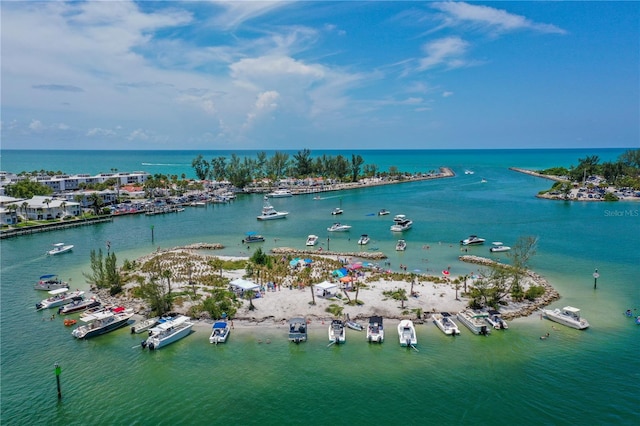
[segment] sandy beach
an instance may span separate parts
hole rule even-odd
[[[456,313],[467,308],[470,300],[464,295],[465,285],[470,288],[477,277],[437,277],[408,272],[402,273],[376,270],[369,267],[357,267],[356,282],[348,289],[336,278],[331,280],[338,286],[336,293],[323,296],[321,290],[315,289],[312,297],[312,287],[300,285],[297,268],[292,268],[283,282],[272,286],[263,284],[260,293],[252,300],[253,310],[248,300],[242,300],[242,305],[233,317],[234,327],[268,326],[279,326],[290,318],[299,316],[307,318],[310,324],[323,324],[335,317],[327,310],[331,305],[342,307],[342,316],[363,323],[373,314],[392,320],[407,318],[419,321],[428,320],[431,313],[438,312]],[[152,253],[137,260],[138,265],[160,256],[163,260],[174,257],[181,259],[181,263],[170,266],[173,274],[172,291],[177,292],[187,292],[192,289],[179,265],[185,265],[184,259],[188,258],[192,268],[191,272],[194,278],[219,273],[213,270],[210,264],[212,259],[243,261],[249,258],[204,254],[192,247],[203,248],[202,244],[186,247],[179,247]],[[546,286],[547,294],[533,302],[510,302],[500,310],[507,319],[528,315],[557,298],[558,294],[544,279],[530,270],[524,281],[525,288],[533,284]],[[102,291],[97,293],[105,303],[123,304],[133,307],[140,315],[149,310],[143,300],[130,298],[130,293],[110,298]],[[321,260],[336,257],[332,256],[316,256],[314,263],[299,268],[310,268],[310,276],[315,276],[315,284],[323,272],[326,277],[326,267]],[[220,274],[229,281],[240,278],[247,279],[245,269],[224,270]],[[383,292],[404,289],[407,295],[407,301],[394,300]],[[176,312],[186,313],[194,303],[185,298],[173,307]],[[487,265],[492,260],[471,256],[460,256],[461,261]],[[210,327],[212,319],[203,314],[198,320],[203,326]],[[348,304],[347,301],[356,299],[356,286],[358,304]],[[130,290],[136,285],[131,283],[124,287]],[[198,293],[206,294],[205,289],[199,288]]]

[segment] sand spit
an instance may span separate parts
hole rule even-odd
[[[291,269],[286,272],[286,276],[272,286],[264,285],[259,297],[252,300],[254,310],[249,310],[249,303],[246,299],[233,318],[236,326],[280,325],[290,317],[303,316],[314,322],[329,321],[334,316],[326,310],[333,306],[341,306],[343,315],[355,320],[363,321],[374,314],[390,319],[412,318],[418,322],[429,319],[431,312],[459,312],[467,307],[471,300],[463,294],[466,288],[473,286],[477,276],[442,277],[428,276],[423,274],[392,272],[362,267],[355,272],[357,285],[350,288],[340,288],[337,294],[324,297],[312,292],[312,288],[303,285],[298,271]],[[214,271],[210,261],[218,258],[224,260],[248,260],[244,258],[203,254],[197,250],[222,248],[216,244],[197,243],[187,246],[158,251],[135,260],[138,265],[155,258],[172,273],[172,291],[187,294],[195,287],[188,282],[198,282],[199,277],[221,274],[228,279],[243,278],[246,269]],[[528,316],[560,297],[557,291],[541,276],[532,271],[527,271],[521,282],[525,290],[532,285],[543,286],[545,294],[534,301],[515,302],[505,297],[506,305],[500,309],[506,319]],[[334,268],[337,262],[333,258],[363,257],[361,253],[332,253],[319,256],[314,251],[314,260],[309,267],[313,282],[318,282],[329,276],[328,270]],[[138,314],[144,315],[149,310],[144,300],[132,298],[130,290],[138,284],[130,283],[125,286],[125,292],[114,297],[108,296],[108,291],[92,289],[105,303],[123,305],[134,308]],[[460,261],[489,266],[496,264],[493,260],[481,257],[464,255],[459,257]],[[174,308],[176,312],[186,313],[196,302],[183,295]],[[383,293],[404,288],[408,297],[405,301],[396,300]],[[283,247],[275,250],[279,254],[285,253],[292,255],[304,252]],[[197,292],[202,296],[208,295],[205,286],[196,285]],[[204,313],[198,318],[210,325],[211,319]],[[350,300],[356,300],[356,292],[358,304],[348,304]],[[344,287],[336,278],[335,283],[340,287]],[[139,269],[136,274],[145,276]]]

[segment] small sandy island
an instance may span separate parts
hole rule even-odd
[[[279,278],[264,282],[247,277],[246,268],[213,270],[212,261],[249,260],[245,258],[210,255],[207,249],[221,248],[219,245],[195,244],[190,246],[158,251],[136,260],[135,264],[141,266],[150,261],[159,262],[172,273],[171,292],[183,294],[174,305],[174,311],[186,314],[197,302],[184,295],[196,290],[199,295],[205,296],[209,294],[205,285],[199,284],[204,276],[221,275],[230,281],[241,277],[261,285],[258,296],[250,302],[242,299],[242,305],[233,317],[235,327],[279,324],[292,317],[303,316],[313,322],[327,321],[335,316],[329,311],[332,306],[342,308],[342,315],[351,319],[362,321],[375,314],[389,319],[411,318],[417,320],[427,319],[434,312],[445,312],[456,313],[466,308],[470,300],[465,293],[480,276],[461,276],[438,277],[415,273],[387,271],[368,262],[347,258],[343,254],[315,255],[308,264],[303,262],[291,266],[295,253],[288,255],[278,254],[282,274]],[[532,271],[528,271],[522,281],[525,290],[532,285],[543,286],[545,294],[533,301],[513,302],[507,295],[505,304],[500,310],[506,319],[527,316],[560,297],[545,279]],[[111,298],[105,290],[92,289],[105,303],[118,304],[134,308],[142,316],[150,310],[143,300],[132,297],[132,290],[138,284],[128,283],[123,293]],[[323,296],[322,291],[314,288],[314,296],[309,285],[303,285],[304,277],[314,283],[329,281],[337,285],[336,293]],[[351,284],[336,277],[332,272],[338,268],[352,266],[350,274],[355,281]],[[472,256],[460,256],[460,260],[487,266],[494,260]],[[407,296],[405,301],[397,300],[383,293],[404,288]],[[191,315],[210,325],[211,319],[206,311],[196,315]],[[356,300],[356,293],[359,304],[348,304],[350,300]],[[136,274],[149,275],[136,270]]]

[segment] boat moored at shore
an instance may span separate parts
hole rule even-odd
[[[399,338],[399,342],[402,347],[414,347],[417,343],[417,338],[414,325],[412,321],[407,319],[400,321],[397,327],[398,331]]]
[[[432,316],[434,324],[446,335],[459,335],[460,331],[457,325],[453,320],[452,316],[447,312],[442,312],[439,314],[433,314]]]
[[[486,319],[489,315],[485,312],[477,312],[470,310],[463,310],[457,314],[457,319],[463,324],[471,331],[475,334],[480,335],[490,335],[490,328],[487,323]]]
[[[369,318],[369,325],[368,323],[366,338],[368,342],[372,342],[383,343],[384,339],[384,335],[383,318],[380,316],[373,316]]]
[[[299,343],[307,341],[307,323],[305,318],[300,317],[290,318],[289,322],[288,341],[295,343]]]
[[[488,315],[485,319],[494,329],[499,330],[505,330],[509,328],[507,322],[501,315],[499,311],[493,310],[487,310]]]
[[[72,302],[63,306],[59,307],[57,314],[64,315],[81,312],[91,308],[95,308],[101,306],[101,302],[94,297],[85,300],[83,296],[76,296],[72,301]]]
[[[134,314],[132,309],[126,309],[123,307],[117,307],[111,309],[107,308],[80,317],[81,321],[85,322],[86,324],[78,327],[72,331],[73,337],[80,339],[85,339],[93,337],[113,331],[126,325],[129,320]]]
[[[328,226],[327,231],[332,232],[345,232],[350,230],[352,226],[344,224],[343,224],[336,222],[329,227]]]
[[[224,343],[226,342],[229,336],[231,330],[229,322],[223,321],[218,321],[213,324],[211,334],[209,338],[209,342],[213,344]]]
[[[147,348],[150,350],[157,350],[183,338],[189,335],[194,324],[188,316],[180,315],[174,318],[168,319],[164,322],[157,325],[149,330],[150,335],[146,340],[141,343],[142,349]]]
[[[319,237],[317,235],[311,234],[309,235],[308,236],[305,245],[308,246],[314,246],[317,244],[318,240]]]
[[[346,342],[346,330],[343,320],[334,319],[329,326],[328,331],[328,335],[330,344],[340,344]]]
[[[589,327],[589,324],[587,320],[581,317],[580,309],[570,306],[566,306],[561,309],[544,309],[542,310],[544,314],[548,319],[575,329],[583,330]]]

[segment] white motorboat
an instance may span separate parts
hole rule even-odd
[[[468,169],[464,171],[464,174],[469,175],[473,175],[475,172],[471,170]]]
[[[507,322],[501,315],[499,311],[493,310],[488,310],[488,315],[485,319],[494,329],[499,330],[504,330],[509,328]]]
[[[47,251],[48,256],[49,255],[53,255],[65,253],[70,251],[73,249],[74,245],[66,245],[63,243],[56,243],[54,244],[53,245],[53,249]]]
[[[452,316],[447,312],[443,312],[439,314],[433,314],[432,316],[434,324],[446,335],[459,335],[460,331],[457,325],[453,320]]]
[[[286,189],[278,189],[274,191],[267,194],[268,197],[273,198],[282,198],[291,197],[294,195],[293,194],[290,190]]]
[[[552,310],[543,310],[544,315],[551,320],[575,329],[583,330],[589,327],[587,319],[581,318],[580,309],[570,306],[566,306],[561,309],[556,308]]]
[[[506,246],[501,242],[494,242],[493,241],[492,246],[489,250],[491,251],[489,252],[506,252],[512,249],[510,248],[512,247]]]
[[[341,208],[334,208],[331,213],[333,215],[338,215],[343,214],[343,209]]]
[[[394,219],[395,224],[390,227],[390,231],[397,232],[402,232],[407,230],[411,228],[413,223],[412,220],[409,219],[405,217],[401,220],[397,221]]]
[[[417,343],[417,338],[414,325],[411,320],[401,320],[397,327],[399,338],[400,345],[404,347],[414,347]]]
[[[385,209],[380,209],[382,210],[379,210],[377,214],[379,215],[377,216],[381,216],[388,215],[391,213],[389,211]]]
[[[261,215],[257,216],[257,220],[269,220],[286,218],[289,213],[285,211],[279,211],[275,210],[273,206],[265,199],[265,202],[262,210]]]
[[[147,348],[150,350],[156,350],[166,346],[189,335],[194,324],[189,317],[182,315],[167,320],[157,325],[149,330],[150,335],[146,340],[141,343],[142,349]]]
[[[288,338],[290,342],[298,343],[307,341],[307,324],[305,318],[299,317],[289,319],[289,325]]]
[[[131,333],[139,334],[144,332],[157,325],[160,319],[159,317],[151,317],[153,318],[148,318],[135,323],[131,328]]]
[[[73,302],[75,297],[80,297],[84,295],[84,291],[77,290],[75,291],[69,292],[69,289],[65,288],[61,288],[49,291],[48,293],[50,297],[36,304],[36,309],[39,310],[61,306]]]
[[[134,314],[133,310],[120,307],[110,309],[105,309],[89,315],[84,315],[79,318],[87,324],[78,327],[72,331],[72,336],[81,339],[86,339],[110,332],[126,325],[129,320]]]
[[[344,323],[340,320],[334,319],[329,326],[328,331],[328,337],[330,342],[337,344],[344,343],[346,340],[346,331]]]
[[[487,323],[486,319],[489,315],[485,312],[475,312],[471,310],[463,310],[457,314],[458,320],[468,328],[475,334],[482,335],[490,335],[490,328]]]
[[[384,339],[383,317],[378,316],[373,316],[369,318],[369,324],[368,324],[366,337],[368,342],[372,342],[383,343]]]
[[[475,235],[470,235],[469,237],[460,241],[460,244],[465,245],[479,245],[483,244],[486,240]]]
[[[366,234],[362,234],[359,239],[358,242],[359,245],[365,245],[369,243],[370,241],[370,237]]]
[[[350,225],[343,224],[336,222],[331,226],[327,228],[328,231],[333,232],[343,232],[348,231],[352,228],[351,227]]]
[[[213,324],[211,334],[209,340],[210,343],[215,344],[221,343],[225,343],[228,338],[231,330],[229,322],[224,321],[218,321]]]
[[[73,298],[72,302],[58,308],[58,315],[66,315],[81,312],[92,308],[96,308],[101,306],[101,302],[94,297],[86,299],[82,296],[78,296]]]
[[[406,241],[403,239],[401,239],[397,241],[395,248],[396,251],[402,251],[406,250]]]
[[[306,242],[306,246],[314,246],[317,244],[319,236],[311,234],[309,235],[308,236]]]
[[[53,274],[48,274],[40,276],[39,280],[34,286],[35,290],[47,291],[54,290],[62,288],[69,288],[68,283],[63,281],[59,279],[57,275]]]

